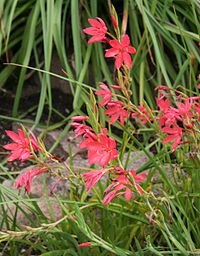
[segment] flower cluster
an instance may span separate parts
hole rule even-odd
[[[88,152],[88,160],[90,164],[98,164],[102,167],[111,166],[104,169],[90,171],[83,174],[83,176],[86,182],[86,189],[89,190],[107,173],[116,177],[111,179],[112,183],[105,191],[105,197],[102,203],[106,204],[116,197],[122,194],[125,194],[125,200],[131,200],[132,191],[136,187],[137,192],[142,193],[142,189],[136,182],[141,181],[147,176],[137,176],[134,170],[128,172],[119,167],[112,165],[111,160],[117,159],[118,153],[115,140],[107,136],[107,129],[101,127],[101,132],[96,135],[90,126],[78,122],[85,121],[89,118],[87,117],[73,117],[72,120],[76,121],[71,124],[75,129],[75,134],[78,136],[83,135],[83,140],[79,148],[87,148]],[[87,43],[104,42],[108,43],[111,48],[107,49],[105,53],[105,58],[115,58],[115,67],[121,75],[121,77],[116,78],[118,85],[111,85],[112,89],[122,93],[120,94],[113,93],[109,87],[105,83],[101,82],[99,84],[100,88],[95,94],[101,97],[101,100],[99,104],[99,108],[105,107],[104,114],[110,118],[109,123],[113,125],[118,119],[123,127],[126,119],[128,121],[129,115],[134,114],[130,104],[130,96],[128,92],[130,83],[130,78],[126,76],[127,70],[132,68],[132,60],[130,54],[135,54],[136,52],[135,48],[130,45],[130,40],[128,34],[119,38],[110,39],[107,27],[102,19],[98,18],[88,20],[92,27],[83,30],[86,34],[93,35]],[[114,16],[112,16],[112,23],[118,32],[118,24]],[[132,190],[127,187],[132,186]],[[132,179],[127,178],[131,175]]]
[[[144,193],[141,187],[138,183],[146,179],[147,175],[145,173],[139,174],[137,175],[135,170],[126,171],[120,167],[114,167],[114,172],[112,173],[116,176],[112,180],[112,184],[107,187],[105,191],[106,196],[104,197],[103,204],[108,204],[112,199],[121,195],[124,195],[126,200],[128,201],[132,198],[133,192],[132,188],[134,187],[135,189],[140,195]]]
[[[82,174],[86,182],[86,188],[88,191],[107,173],[109,173],[114,177],[111,179],[112,183],[104,190],[105,196],[103,200],[103,204],[107,204],[109,203],[115,198],[121,195],[125,195],[125,198],[128,202],[132,197],[133,193],[133,189],[135,189],[140,195],[144,193],[141,187],[138,183],[144,180],[145,180],[147,175],[145,173],[139,174],[137,175],[135,170],[133,170],[127,171],[120,167],[116,166],[114,166],[114,167],[102,170],[98,170],[90,171],[86,173]]]
[[[33,133],[29,130],[29,135],[24,131],[26,130],[18,129],[18,132],[16,133],[12,131],[8,130],[6,130],[6,134],[11,138],[13,142],[6,145],[2,147],[12,152],[10,154],[8,157],[8,161],[13,161],[18,159],[22,162],[23,162],[29,159],[33,159],[36,158],[36,152],[40,152],[43,150],[42,149]],[[33,178],[46,171],[46,169],[43,165],[43,167],[36,167],[27,171],[24,173],[17,179],[15,184],[16,188],[18,188],[25,187],[26,192],[30,192],[31,188],[31,182]]]
[[[89,19],[88,21],[92,27],[87,28],[82,31],[87,34],[93,36],[89,39],[88,43],[91,44],[97,42],[107,42],[111,48],[107,49],[105,55],[106,58],[114,57],[115,59],[115,66],[118,70],[123,67],[124,64],[129,70],[132,66],[132,62],[130,54],[134,54],[136,53],[136,49],[134,47],[130,46],[130,39],[128,35],[124,35],[122,38],[118,38],[112,39],[109,37],[110,35],[106,26],[104,22],[101,18],[96,18],[98,19]],[[114,17],[112,17],[112,21],[115,21]],[[116,22],[112,22],[116,25],[117,26]]]
[[[46,170],[46,168],[45,167],[41,167],[39,168],[34,169],[34,168],[29,170],[24,173],[17,179],[15,184],[16,188],[26,187],[25,188],[25,189],[29,194],[31,190],[31,182],[33,178],[45,172]]]
[[[114,29],[116,32],[116,37],[110,34],[103,20],[99,18],[95,19],[88,19],[89,22],[92,27],[83,30],[85,33],[93,36],[89,39],[88,43],[102,42],[106,42],[111,48],[105,50],[105,57],[114,58],[115,62],[115,67],[118,71],[118,76],[116,79],[118,85],[111,85],[112,90],[104,83],[100,81],[99,85],[101,89],[94,94],[103,98],[99,104],[99,108],[106,107],[104,114],[110,118],[109,123],[114,124],[118,119],[123,127],[126,119],[127,121],[130,117],[134,119],[136,118],[140,120],[142,124],[147,124],[145,123],[152,121],[147,111],[144,106],[140,106],[136,108],[131,101],[130,97],[132,93],[130,89],[131,79],[130,75],[127,75],[132,67],[132,60],[130,54],[136,54],[136,49],[132,46],[130,46],[130,39],[128,35],[119,35],[119,29],[117,19],[114,15],[111,15],[111,19]]]
[[[41,151],[41,148],[40,148],[34,135],[32,133],[30,136],[26,136],[22,130],[20,129],[18,129],[18,133],[8,130],[6,130],[7,135],[13,140],[13,142],[6,145],[3,147],[7,150],[10,150],[11,152],[8,158],[8,161],[13,161],[17,159],[18,159],[23,162],[32,157],[32,153],[34,150]]]
[[[142,124],[144,125],[147,124],[147,123],[152,121],[152,119],[148,112],[144,106],[138,106],[137,109],[137,111],[136,111],[131,114],[131,118],[133,119],[137,118],[141,123]]]
[[[97,182],[106,174],[110,177],[111,185],[105,189],[105,196],[103,200],[104,205],[108,203],[120,195],[124,194],[126,200],[130,200],[134,191],[137,191],[141,195],[143,191],[138,182],[143,181],[147,176],[143,174],[137,175],[135,170],[128,171],[116,165],[121,165],[118,156],[119,154],[116,148],[116,143],[114,139],[108,136],[108,131],[98,123],[99,131],[98,133],[94,131],[92,127],[82,122],[90,121],[88,116],[76,116],[72,118],[73,122],[71,124],[75,129],[76,136],[82,136],[82,141],[79,146],[81,148],[86,148],[88,152],[88,160],[90,164],[97,164],[102,168],[98,170],[94,170],[84,173],[83,177],[86,183],[86,190],[92,189]],[[84,29],[83,32],[92,36],[87,43],[103,42],[108,44],[110,48],[106,49],[105,54],[105,58],[114,58],[115,67],[118,71],[118,75],[116,79],[117,85],[108,86],[102,82],[99,83],[100,89],[95,94],[102,99],[99,104],[99,108],[104,108],[104,114],[109,117],[109,124],[114,124],[118,119],[122,127],[130,117],[134,118],[135,109],[130,100],[130,88],[131,78],[127,75],[132,67],[132,63],[131,54],[136,54],[136,49],[130,45],[130,39],[128,35],[120,35],[117,20],[113,15],[111,20],[117,37],[109,33],[104,21],[99,18],[88,20],[92,27]],[[139,111],[142,118],[143,121],[145,119],[144,115],[149,118],[148,114],[141,108]]]
[[[108,204],[115,198],[124,195],[126,201],[130,201],[135,191],[139,196],[144,192],[140,183],[146,179],[146,173],[137,174],[137,170],[126,170],[121,159],[121,155],[116,142],[112,137],[110,130],[113,124],[117,122],[122,128],[131,130],[133,126],[132,121],[133,119],[141,125],[146,126],[152,125],[161,137],[163,144],[172,143],[172,151],[175,151],[179,145],[191,142],[198,146],[200,140],[199,136],[200,106],[200,96],[189,97],[183,93],[177,90],[172,90],[165,86],[156,87],[159,93],[156,103],[159,110],[151,110],[148,106],[141,102],[140,107],[133,104],[131,97],[132,93],[131,86],[132,79],[130,75],[130,70],[132,67],[132,61],[131,54],[136,54],[136,49],[130,45],[130,40],[129,35],[121,35],[116,16],[112,15],[111,19],[116,36],[112,35],[109,31],[105,23],[101,18],[89,19],[90,27],[83,30],[84,33],[92,36],[88,42],[90,44],[98,42],[102,42],[108,44],[109,48],[105,50],[105,57],[114,59],[116,75],[116,84],[109,86],[102,82],[99,82],[100,89],[95,92],[96,96],[101,98],[97,107],[95,99],[94,115],[92,120],[87,116],[73,116],[71,125],[75,131],[75,135],[81,137],[82,141],[79,146],[82,149],[86,149],[89,164],[96,165],[97,169],[86,172],[82,175],[85,182],[85,187],[88,192],[91,189],[105,176],[109,179],[110,185],[105,189],[104,194],[103,204]],[[24,131],[19,129],[17,134],[11,131],[6,131],[7,135],[14,141],[4,146],[4,148],[11,151],[8,160],[13,161],[17,159],[21,161],[25,161],[29,159],[35,160],[37,163],[34,167],[19,177],[15,184],[17,188],[24,187],[28,193],[31,189],[31,182],[34,177],[48,170],[48,166],[45,162],[45,158],[38,160],[37,155],[43,154],[52,161],[56,161],[56,158],[47,152],[30,131],[29,135]],[[108,122],[109,130],[103,126],[98,113],[102,108]],[[96,97],[92,94],[92,98]],[[175,104],[173,104],[175,98]]]
[[[159,96],[156,100],[159,110],[159,116],[157,117],[159,126],[161,127],[161,131],[167,135],[163,140],[163,144],[170,143],[168,142],[173,142],[172,147],[173,152],[177,147],[177,146],[186,142],[190,142],[190,140],[196,140],[193,142],[197,143],[198,139],[197,134],[199,134],[200,106],[199,100],[200,96],[189,97],[179,91],[175,90],[170,90],[168,87],[162,86],[157,88],[160,92]],[[177,106],[173,106],[170,100],[171,97],[176,97]],[[183,140],[185,136],[186,140]]]
[[[132,62],[131,55],[136,53],[135,47],[130,46],[130,40],[128,35],[120,35],[117,19],[112,15],[112,22],[116,35],[111,38],[107,28],[103,20],[88,20],[92,27],[82,30],[86,33],[93,36],[88,43],[101,42],[108,43],[111,48],[105,50],[105,57],[114,58],[115,67],[118,71],[116,80],[118,85],[107,86],[103,81],[99,83],[100,88],[95,94],[101,98],[98,108],[104,108],[104,114],[109,117],[109,124],[113,124],[119,120],[121,125],[128,127],[128,123],[132,119],[139,120],[141,125],[150,125],[156,121],[162,136],[166,137],[162,140],[163,144],[172,143],[172,152],[176,149],[179,144],[186,143],[184,136],[188,139],[190,137],[194,140],[196,139],[196,131],[199,130],[198,124],[200,119],[199,108],[200,110],[199,97],[189,97],[178,91],[170,91],[168,87],[159,85],[158,89],[160,93],[156,101],[159,111],[154,111],[149,108],[147,109],[143,104],[139,106],[135,106],[132,102],[130,97],[132,93],[130,89],[131,79],[129,70],[132,68]],[[141,182],[146,178],[146,174],[136,175],[135,170],[127,171],[123,169],[119,162],[119,166],[111,165],[105,169],[87,172],[83,176],[86,182],[86,189],[89,190],[107,173],[112,176],[111,180],[111,184],[106,188],[103,203],[106,204],[116,197],[124,193],[126,201],[131,199],[134,187],[142,195],[142,190],[140,186],[137,182]],[[115,159],[115,148],[116,144],[114,142],[110,143],[106,143],[107,137],[105,132],[96,135],[92,132],[91,127],[86,127],[82,124],[79,125],[75,124],[76,128],[76,135],[80,129],[85,129],[84,136],[84,140],[79,147],[88,149],[88,158],[90,163],[99,163],[101,167],[105,167],[110,161]],[[169,98],[176,97],[177,105],[173,106]],[[109,148],[110,154],[106,153]],[[199,140],[194,142],[198,144]],[[108,144],[113,145],[111,148]],[[109,142],[113,139],[109,138]]]
[[[116,143],[114,139],[108,137],[107,134],[107,129],[103,129],[102,132],[96,135],[90,126],[77,122],[73,122],[71,125],[75,127],[75,134],[78,136],[82,135],[84,139],[80,145],[80,148],[87,148],[88,152],[88,160],[90,164],[95,164],[99,163],[100,166],[103,167],[107,165],[109,161],[116,159],[118,156],[118,152],[116,149]],[[83,117],[79,116],[81,117],[75,117],[71,118],[75,121],[77,121],[85,120],[89,117]]]
[[[154,148],[166,148],[165,144],[169,144],[172,152],[182,145],[186,145],[193,153],[189,154],[196,164],[194,165],[199,167],[200,161],[200,95],[190,97],[180,91],[163,86],[159,86],[155,89],[159,92],[156,101],[157,109],[153,110],[144,102],[140,101],[140,105],[136,106],[132,100],[132,83],[131,70],[133,66],[132,55],[136,53],[136,49],[130,45],[130,38],[125,32],[121,33],[116,12],[111,13],[111,21],[116,35],[110,33],[105,23],[101,18],[89,19],[88,21],[91,27],[83,29],[84,33],[91,36],[88,42],[90,44],[101,42],[108,46],[105,51],[105,58],[113,58],[114,68],[114,72],[116,84],[108,85],[103,82],[99,82],[99,88],[94,95],[91,89],[90,96],[91,101],[87,103],[88,115],[80,115],[71,117],[71,126],[74,130],[76,137],[82,138],[79,148],[87,150],[87,155],[88,163],[92,166],[85,172],[78,175],[72,171],[65,161],[61,167],[71,171],[69,175],[63,179],[78,178],[82,177],[87,193],[96,186],[99,181],[104,180],[103,185],[98,192],[98,198],[103,186],[104,188],[102,195],[102,204],[107,205],[115,199],[123,201],[123,205],[122,209],[126,209],[128,205],[132,206],[132,203],[126,203],[134,200],[137,195],[144,200],[138,203],[144,212],[149,208],[151,212],[146,214],[149,223],[160,223],[160,214],[163,220],[163,213],[157,208],[158,202],[152,207],[150,202],[157,198],[152,196],[153,193],[148,193],[149,184],[146,191],[142,184],[145,180],[150,180],[157,166],[159,166],[158,161],[161,155],[155,159],[150,161],[137,170],[130,167],[128,160],[124,155],[137,145],[142,145],[142,148],[146,150],[159,142],[159,146]],[[24,129],[18,129],[17,133],[10,131],[5,131],[13,142],[4,146],[5,149],[10,151],[8,161],[20,160],[22,162],[30,160],[36,164],[27,171],[19,176],[15,183],[15,188],[24,188],[27,193],[31,193],[31,183],[36,176],[48,172],[55,176],[60,176],[58,182],[63,178],[62,173],[59,168],[59,159],[46,151],[45,147],[34,135],[31,131],[28,132]],[[153,140],[156,135],[160,137],[146,147],[135,138],[135,134],[138,134],[143,131],[153,131]],[[86,241],[78,244],[78,248],[93,247],[97,246],[96,241]],[[118,128],[121,128],[122,137],[114,137],[113,125]],[[82,217],[76,216],[72,213],[71,220],[78,223],[79,220],[83,226]],[[181,185],[184,191],[180,196],[184,195],[190,184],[193,185],[189,178],[186,186]],[[159,202],[164,203],[163,199],[160,194],[163,189],[159,184],[157,191],[159,192]],[[171,209],[167,205],[164,210],[171,219]],[[52,161],[57,164],[55,169],[51,172]],[[144,142],[150,139],[145,133]],[[200,84],[197,84],[197,91],[200,90]],[[151,168],[146,171],[140,172],[145,168]],[[178,154],[172,154],[178,159]],[[184,163],[181,162],[181,166],[185,168]],[[85,193],[80,197],[85,199]],[[112,209],[117,209],[114,203]],[[164,200],[166,197],[167,191],[164,195]],[[147,174],[150,169],[149,175],[147,179]],[[173,191],[176,190],[173,184]],[[141,127],[146,129],[136,129]],[[171,161],[169,166],[173,166]],[[152,221],[154,216],[155,222]],[[153,200],[149,200],[150,196]],[[144,206],[144,201],[147,202]]]
[[[146,178],[146,174],[141,174],[137,175],[135,170],[126,171],[120,167],[114,165],[110,163],[111,160],[115,160],[118,156],[118,152],[116,148],[116,144],[115,140],[107,136],[107,129],[103,128],[101,133],[95,134],[91,127],[80,122],[88,120],[88,116],[76,116],[71,118],[74,122],[71,124],[75,129],[75,135],[84,137],[82,141],[79,146],[81,148],[87,148],[88,152],[88,160],[90,164],[99,164],[103,169],[90,171],[83,174],[83,177],[86,182],[86,190],[88,191],[93,188],[98,181],[106,174],[114,176],[111,180],[112,184],[108,186],[105,190],[105,196],[103,200],[103,204],[107,204],[115,198],[120,195],[124,194],[126,200],[130,200],[132,196],[134,187],[139,194],[143,193],[141,186],[137,183],[142,181]],[[106,165],[111,165],[105,168]],[[128,188],[132,186],[132,189]],[[100,94],[99,95],[102,95],[101,91]]]

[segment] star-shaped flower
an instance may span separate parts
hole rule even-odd
[[[13,161],[17,159],[18,159],[23,162],[24,161],[25,161],[31,157],[31,152],[32,150],[36,150],[41,151],[41,150],[35,137],[33,134],[28,137],[28,136],[24,134],[24,132],[20,129],[18,129],[18,133],[8,130],[6,130],[7,135],[13,140],[13,142],[3,146],[6,150],[10,150],[11,152],[8,158],[8,161]]]
[[[130,54],[134,54],[136,53],[136,49],[133,47],[128,44],[130,44],[130,40],[128,35],[126,35],[122,38],[121,42],[117,40],[110,40],[109,43],[110,44],[112,48],[111,48],[107,50],[106,51],[105,57],[115,57],[115,65],[116,69],[120,69],[123,64],[123,63],[130,69],[132,66],[132,62]]]
[[[112,93],[109,89],[104,83],[100,82],[99,84],[102,89],[103,90],[99,90],[94,94],[101,96],[102,96],[103,99],[102,100],[99,104],[100,107],[102,107],[106,105],[110,102],[112,97]]]
[[[105,36],[107,32],[107,28],[104,22],[101,18],[97,18],[96,20],[94,19],[88,19],[88,21],[92,27],[87,28],[83,29],[83,32],[87,34],[91,35],[93,36],[89,39],[88,44],[91,44],[95,42],[101,42],[105,40],[106,38]]]

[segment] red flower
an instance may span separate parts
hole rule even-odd
[[[90,119],[89,118],[88,116],[75,116],[71,118],[71,119],[76,122],[72,123],[71,122],[71,126],[75,127],[75,134],[77,137],[82,135],[84,136],[91,137],[95,139],[96,139],[96,135],[92,132],[93,130],[92,128],[87,125],[79,123],[80,122]]]
[[[87,137],[79,146],[81,148],[87,148],[88,150],[88,160],[90,164],[94,164],[99,163],[101,167],[103,167],[107,165],[110,160],[113,160],[117,158],[118,156],[118,152],[116,149],[116,143],[114,139],[107,137],[106,132],[102,132],[104,133],[98,134],[96,139],[91,137]]]
[[[33,169],[29,170],[20,176],[16,181],[15,185],[17,189],[23,187],[25,187],[25,189],[29,194],[31,190],[31,182],[34,177],[42,173],[44,173],[45,169],[44,167],[40,167],[42,168]]]
[[[86,190],[89,191],[102,177],[106,172],[108,170],[93,170],[95,171],[90,171],[86,173],[83,174],[83,176],[86,182]]]
[[[72,123],[71,122],[71,126],[75,127],[75,134],[77,137],[83,135],[88,134],[92,134],[92,128],[87,125],[78,123],[76,122]]]
[[[124,170],[120,167],[115,167],[115,168],[118,172],[114,173],[118,176],[116,178],[112,180],[114,183],[107,187],[105,191],[103,192],[107,194],[104,198],[103,200],[103,204],[107,204],[113,200],[114,198],[119,196],[123,194],[125,195],[125,199],[128,201],[130,200],[133,194],[133,190],[129,188],[133,185],[140,195],[143,193],[141,186],[137,183],[142,181],[147,178],[145,177],[147,176],[145,173],[137,175],[135,170],[128,171]],[[132,184],[129,178],[130,175],[133,177],[131,177],[134,182]]]
[[[118,120],[119,119],[122,126],[124,125],[124,118],[128,118],[128,111],[124,109],[121,102],[116,100],[117,101],[111,101],[107,106],[107,110],[104,111],[105,115],[107,115],[111,117],[110,122],[110,124],[112,124]]]
[[[106,51],[105,57],[115,57],[115,66],[118,70],[123,64],[124,63],[130,69],[132,65],[132,62],[130,54],[134,54],[136,53],[136,49],[133,47],[128,45],[131,43],[128,35],[125,35],[120,42],[117,40],[111,40],[110,39],[109,44],[113,47],[107,50]]]
[[[135,112],[131,114],[132,119],[133,118],[137,117],[139,120],[140,118],[141,124],[146,124],[147,122],[152,120],[147,111],[145,107],[143,106],[139,106],[137,107],[140,112]]]
[[[161,126],[165,126],[169,127],[174,124],[174,121],[177,120],[182,122],[182,118],[180,117],[178,112],[176,108],[170,107],[167,111],[163,112],[161,116],[159,118],[159,125]]]
[[[193,116],[194,115],[190,112],[192,105],[192,100],[191,100],[188,98],[185,99],[185,104],[181,102],[178,102],[178,108],[177,113],[181,116],[183,116],[183,121],[184,121],[188,118],[186,117],[192,118]]]
[[[8,158],[9,161],[13,161],[17,159],[24,161],[30,158],[31,156],[31,149],[41,151],[41,149],[38,144],[36,139],[33,134],[29,136],[29,139],[20,128],[19,130],[18,128],[18,134],[12,131],[8,130],[6,130],[7,135],[15,142],[13,143],[8,144],[2,147],[6,149],[7,150],[11,150],[11,152]]]
[[[92,27],[91,27],[84,29],[83,28],[83,32],[87,34],[91,35],[93,36],[89,39],[88,44],[91,44],[95,42],[101,42],[105,40],[106,38],[105,36],[107,32],[107,28],[104,22],[101,18],[97,18],[97,20],[93,19],[88,19],[88,21]]]
[[[161,109],[159,110],[161,110],[165,112],[166,111],[170,108],[170,100],[168,99],[164,99],[164,96],[162,95],[160,95],[160,97],[156,99],[157,106]]]
[[[73,116],[71,119],[76,122],[79,122],[88,120],[90,118],[87,116]]]
[[[163,132],[168,133],[168,136],[162,141],[164,145],[165,144],[168,143],[172,141],[173,141],[172,150],[173,152],[181,142],[181,140],[183,133],[182,131],[183,129],[179,127],[176,123],[173,123],[173,128],[169,127],[165,127],[160,130]]]
[[[82,243],[77,246],[81,247],[87,247],[92,246],[92,243],[90,242],[84,242],[86,243]]]
[[[99,90],[94,94],[102,96],[103,100],[99,103],[99,106],[102,107],[109,103],[110,102],[112,97],[112,93],[109,89],[104,83],[101,82],[99,83],[100,87],[104,90]]]
[[[158,118],[160,127],[161,126],[165,126],[169,127],[174,124],[174,120],[176,119],[177,120],[182,121],[182,120],[177,109],[170,106],[171,103],[169,99],[164,99],[165,97],[162,93],[159,98],[156,99],[157,106],[160,108],[161,112],[161,114],[159,118]]]

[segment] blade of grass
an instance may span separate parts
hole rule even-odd
[[[22,44],[20,52],[20,62],[26,65],[29,63],[30,58],[34,42],[34,37],[39,14],[39,3],[37,2],[34,7],[29,17],[28,18],[24,32],[24,35]],[[26,72],[26,70],[27,69],[23,68],[20,73],[19,81],[17,87],[16,96],[14,102],[12,113],[13,116],[16,117],[18,110],[19,104],[23,86],[24,81]]]
[[[80,25],[79,4],[78,0],[73,0],[75,1],[71,1],[71,13],[74,15],[71,15],[72,32],[73,40],[74,51],[75,61],[75,66],[76,78],[78,78],[80,74],[82,67],[82,55],[81,46],[80,29]],[[78,97],[79,98],[80,98],[81,92],[81,86],[78,86],[76,89],[74,97],[73,107],[78,109],[79,107]]]

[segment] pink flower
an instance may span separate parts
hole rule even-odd
[[[106,38],[105,36],[107,32],[107,28],[104,22],[101,18],[97,18],[96,20],[94,19],[88,19],[88,21],[92,27],[91,27],[84,29],[83,28],[83,32],[87,34],[91,35],[93,36],[89,39],[88,44],[91,44],[95,42],[101,42],[105,40]]]
[[[103,192],[107,194],[104,198],[103,200],[103,204],[107,204],[113,200],[114,198],[119,196],[123,194],[125,195],[125,199],[128,201],[130,200],[133,194],[133,190],[131,188],[133,185],[140,195],[143,193],[141,186],[137,183],[143,181],[147,176],[145,173],[137,175],[135,170],[128,171],[124,170],[120,167],[116,167],[114,168],[118,171],[115,173],[117,176],[116,178],[112,180],[114,183],[107,187],[105,191]],[[131,179],[129,179],[129,176],[132,176]],[[132,184],[131,180],[135,181]]]
[[[99,163],[101,167],[103,167],[108,164],[109,161],[112,160],[116,159],[118,156],[118,152],[116,149],[116,143],[114,139],[107,137],[106,133],[102,133],[98,134],[96,139],[91,137],[87,137],[79,146],[81,148],[87,148],[88,150],[88,160],[90,164],[94,164]]]
[[[116,69],[119,69],[123,64],[123,63],[130,69],[132,65],[132,62],[130,54],[134,54],[136,53],[136,49],[133,47],[128,45],[131,43],[128,35],[125,35],[120,42],[117,40],[111,40],[110,39],[109,44],[113,47],[107,50],[106,51],[105,57],[115,57],[115,65]]]
[[[161,112],[161,114],[159,118],[158,118],[160,127],[161,126],[165,126],[170,127],[172,125],[173,125],[175,119],[181,121],[183,121],[182,120],[177,109],[170,106],[171,103],[169,99],[163,99],[166,97],[161,94],[159,98],[156,99],[157,106],[160,108]]]
[[[33,169],[29,170],[23,174],[16,180],[15,186],[18,190],[18,188],[25,187],[25,189],[29,194],[31,190],[31,182],[34,177],[42,173],[44,173],[45,169],[45,167],[40,167],[42,168]]]
[[[90,171],[86,173],[83,174],[84,179],[86,182],[86,190],[89,191],[102,177],[106,172],[108,170],[93,170],[95,171]]]
[[[99,83],[100,87],[104,90],[99,90],[94,94],[102,96],[103,99],[102,100],[99,104],[100,107],[102,107],[106,105],[110,102],[112,97],[112,93],[109,89],[104,83],[101,82]]]
[[[133,118],[137,117],[141,122],[141,124],[146,124],[147,122],[152,120],[147,111],[145,107],[143,106],[139,106],[137,107],[140,112],[135,112],[131,114],[132,119]]]
[[[168,110],[170,106],[170,100],[168,99],[164,99],[164,97],[162,94],[160,97],[156,99],[157,106],[161,109],[160,110],[164,111],[164,112]]]
[[[159,125],[161,126],[165,126],[169,127],[174,124],[174,121],[177,120],[182,121],[182,120],[177,112],[177,109],[170,107],[167,111],[163,112],[159,118],[158,117],[159,121]]]
[[[87,125],[79,123],[80,122],[88,120],[90,118],[87,116],[75,116],[71,118],[71,119],[76,122],[72,123],[71,122],[71,126],[75,127],[75,134],[77,137],[83,135],[87,135],[85,134],[93,136],[92,129],[92,128]]]
[[[187,120],[187,117],[192,118],[193,116],[193,115],[190,111],[192,106],[192,102],[188,97],[187,99],[186,97],[185,102],[186,103],[178,102],[178,108],[177,113],[181,116],[183,116],[183,122],[186,118]]]
[[[122,126],[124,125],[124,119],[127,118],[128,118],[128,111],[123,108],[122,102],[115,100],[117,101],[111,101],[107,106],[107,110],[104,111],[105,115],[107,115],[111,117],[110,122],[108,123],[112,124],[118,120],[119,119]]]
[[[141,196],[143,193],[143,191],[141,187],[138,183],[146,179],[147,175],[146,173],[137,174],[135,170],[132,170],[130,171],[132,176],[134,180],[136,189]]]
[[[73,116],[71,119],[76,122],[79,122],[88,120],[90,118],[87,116]]]
[[[31,149],[41,151],[41,149],[38,144],[36,139],[33,134],[28,137],[27,137],[21,129],[18,129],[18,134],[12,131],[8,130],[6,130],[7,135],[14,141],[14,143],[10,143],[2,147],[6,149],[6,150],[10,150],[11,152],[8,158],[9,161],[13,161],[17,159],[24,161],[30,158],[31,156]]]
[[[92,243],[90,242],[85,242],[78,245],[80,247],[87,247],[92,246]]]
[[[123,194],[125,193],[123,192],[118,192],[118,193],[116,192],[126,187],[124,185],[120,185],[119,183],[117,184],[112,184],[103,192],[108,194],[104,197],[102,204],[103,203],[105,205],[106,205],[111,202],[114,198],[118,197]],[[114,186],[114,190],[112,190],[113,188]],[[131,192],[132,194],[132,191]]]
[[[71,122],[71,126],[75,127],[75,134],[77,137],[83,135],[88,134],[92,134],[92,128],[87,125],[78,123],[76,122],[72,123]]]
[[[182,131],[183,129],[179,127],[176,123],[173,123],[173,128],[169,127],[165,127],[161,129],[161,131],[167,133],[168,135],[162,142],[164,143],[162,144],[166,144],[172,141],[173,141],[172,150],[173,152],[181,142],[181,140],[183,133]]]

